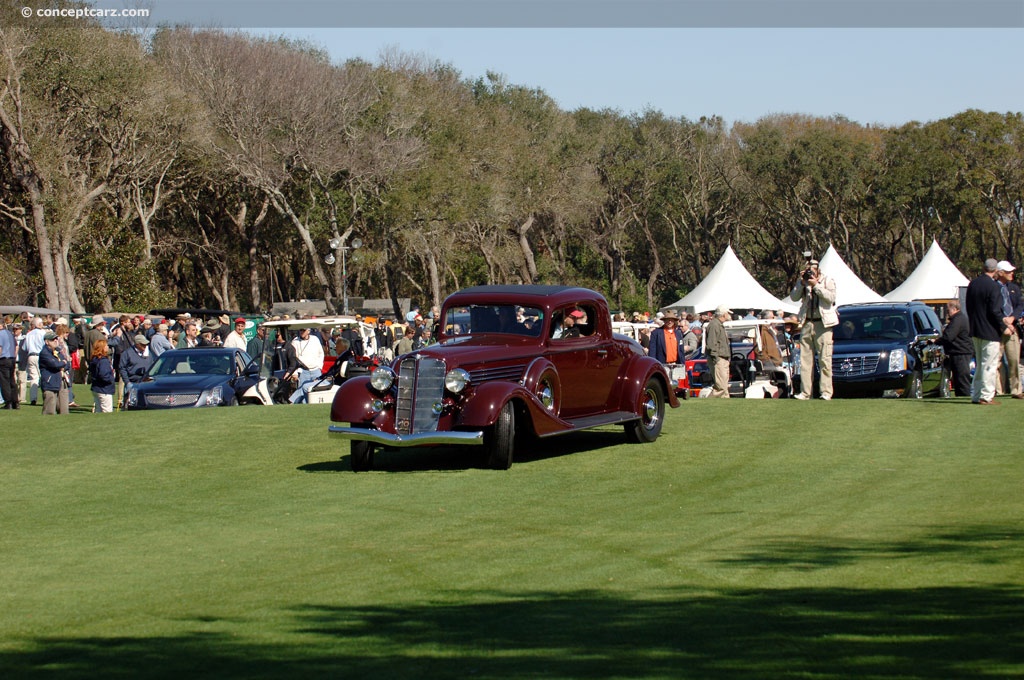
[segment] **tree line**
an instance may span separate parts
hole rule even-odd
[[[729,243],[756,279],[779,295],[803,265],[802,250],[822,254],[830,242],[869,286],[883,293],[901,284],[934,239],[968,276],[986,256],[1018,260],[1024,235],[1024,122],[1020,113],[966,111],[942,120],[891,127],[862,125],[838,116],[774,115],[728,126],[718,117],[688,120],[653,111],[563,110],[541,89],[511,84],[497,74],[466,80],[449,65],[396,51],[376,62],[332,63],[323,48],[299,42],[183,27],[131,33],[90,26],[38,29],[0,18],[0,298],[79,312],[190,306],[259,311],[275,300],[322,297],[339,307],[342,295],[413,299],[425,307],[466,285],[489,283],[568,283],[600,289],[619,310],[654,310],[696,287]]]

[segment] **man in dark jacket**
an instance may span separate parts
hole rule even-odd
[[[995,279],[998,262],[990,257],[984,264],[984,272],[970,282],[966,294],[966,308],[974,350],[976,365],[971,394],[972,402],[983,405],[995,405],[994,401],[1003,329],[1012,322],[1012,318],[1007,318],[1009,310],[1004,313],[1001,287]]]
[[[52,331],[47,331],[44,337],[45,346],[39,355],[40,377],[39,387],[43,392],[44,403],[43,408],[43,415],[67,414],[69,405],[68,398],[69,373],[72,363],[60,349],[58,342],[59,336]]]
[[[946,304],[948,321],[938,343],[943,347],[948,360],[948,364],[951,371],[953,388],[955,396],[970,396],[971,392],[970,360],[974,351],[969,325],[965,315],[961,313],[961,308],[958,300],[952,300]]]
[[[670,310],[663,315],[662,320],[663,326],[651,332],[648,352],[649,356],[664,364],[671,364],[682,363],[685,353],[682,345],[684,333],[677,326],[678,318],[675,313]]]
[[[134,345],[120,354],[119,360],[120,376],[124,383],[138,383],[144,380],[153,362],[151,354],[148,349],[149,340],[141,333],[134,336]]]

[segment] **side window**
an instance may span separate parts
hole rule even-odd
[[[571,305],[558,310],[553,314],[552,323],[552,340],[565,340],[587,336],[593,333],[592,311],[585,306]]]
[[[933,310],[922,310],[914,311],[914,318],[917,334],[927,334],[940,333],[940,327],[938,319]]]
[[[583,316],[577,318],[577,327],[579,328],[581,336],[589,336],[594,334],[596,329],[596,322],[595,309],[591,306],[586,304],[577,306],[577,310],[583,313]]]
[[[562,330],[565,311],[563,310],[557,310],[552,315],[552,321],[550,331],[551,337],[555,339],[560,337]]]

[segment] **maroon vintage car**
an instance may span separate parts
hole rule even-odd
[[[606,300],[598,293],[580,287],[536,286],[478,286],[449,295],[442,308],[438,343],[398,357],[391,367],[378,367],[371,375],[346,381],[337,392],[330,412],[333,423],[328,432],[351,441],[351,468],[356,471],[372,469],[374,446],[475,445],[482,446],[489,468],[509,469],[517,443],[605,425],[622,424],[629,442],[654,442],[662,429],[666,402],[673,407],[680,405],[662,364],[646,356],[637,342],[614,333]]]

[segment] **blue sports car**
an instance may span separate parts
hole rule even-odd
[[[229,406],[239,404],[272,404],[265,380],[260,377],[258,365],[243,351],[237,349],[211,348],[167,350],[155,361],[144,381],[127,385],[126,408],[130,410],[215,406]]]

